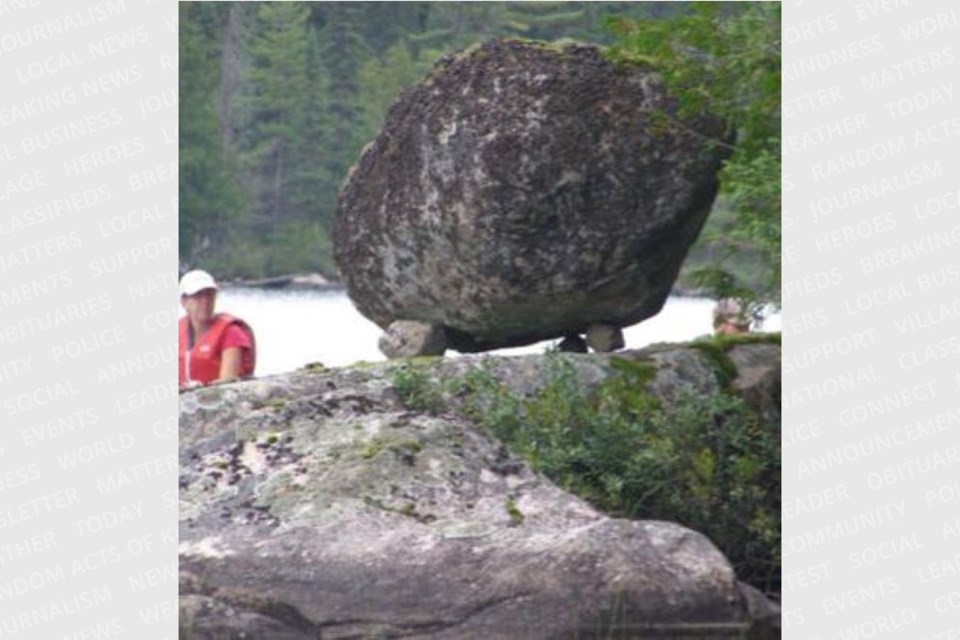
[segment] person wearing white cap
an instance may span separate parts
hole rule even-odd
[[[714,318],[713,322],[715,333],[720,334],[742,334],[749,333],[751,324],[750,320],[746,315],[741,305],[736,299],[729,298],[719,300],[714,310]]]
[[[253,331],[243,320],[223,313],[215,313],[216,298],[219,287],[211,275],[203,270],[194,270],[184,274],[180,281],[180,302],[186,313],[179,321],[179,386],[182,388],[252,376],[254,372],[256,359],[255,341]]]

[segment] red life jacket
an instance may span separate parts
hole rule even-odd
[[[181,317],[179,321],[179,386],[183,387],[187,381],[195,381],[205,384],[219,378],[222,356],[221,342],[227,329],[236,323],[250,337],[251,348],[242,351],[240,377],[252,376],[255,370],[256,358],[256,345],[253,331],[244,321],[226,314],[216,314],[206,332],[194,343],[193,348],[188,350],[190,326],[188,316]]]

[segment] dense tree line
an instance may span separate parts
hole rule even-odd
[[[421,78],[438,57],[496,35],[548,40],[567,38],[608,44],[613,37],[603,25],[606,16],[653,17],[676,12],[667,3],[563,2],[415,2],[393,3],[357,2],[186,2],[180,4],[180,256],[184,265],[201,263],[223,275],[249,277],[308,270],[333,274],[328,236],[338,189],[363,147],[377,134],[388,108],[401,90]]]
[[[657,66],[690,113],[706,107],[727,120],[736,152],[721,176],[724,194],[689,270],[715,293],[777,301],[779,297],[780,182],[779,177],[779,3],[547,2],[180,2],[180,253],[182,266],[201,264],[223,276],[255,277],[298,271],[317,271],[333,276],[329,236],[338,189],[365,144],[374,138],[391,103],[402,90],[422,77],[438,57],[491,37],[507,36],[546,40],[566,38],[608,45],[619,58]]]

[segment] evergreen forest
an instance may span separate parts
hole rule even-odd
[[[316,272],[335,278],[329,237],[339,188],[364,146],[376,136],[389,106],[403,89],[418,81],[441,56],[495,36],[546,40],[571,39],[608,46],[611,56],[663,66],[666,81],[686,99],[685,108],[716,110],[738,134],[735,153],[722,177],[723,191],[683,279],[717,293],[779,302],[780,185],[779,180],[779,3],[544,2],[180,2],[179,7],[179,245],[181,268],[203,267],[223,278],[255,278],[295,272]]]

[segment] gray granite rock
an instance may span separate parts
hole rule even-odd
[[[446,342],[443,328],[438,326],[410,320],[398,320],[391,323],[378,342],[378,347],[383,354],[390,358],[422,356],[442,356],[446,349]]]
[[[186,640],[234,638],[338,638],[399,637],[447,639],[632,637],[717,638],[769,637],[775,610],[757,593],[743,590],[725,557],[702,535],[672,523],[608,518],[536,473],[494,438],[452,410],[412,411],[400,402],[394,383],[399,362],[325,370],[310,370],[185,392],[180,399],[180,582],[181,636]],[[718,383],[709,363],[697,349],[661,346],[651,351],[619,353],[624,358],[650,357],[658,366],[650,391],[668,396],[681,384],[709,393]],[[483,358],[489,373],[518,393],[533,392],[547,380],[545,357]],[[613,371],[608,355],[568,354],[580,384],[596,385]],[[451,380],[479,366],[479,357],[419,360],[433,381]]]
[[[715,197],[723,147],[704,142],[723,133],[719,122],[705,117],[672,127],[654,116],[675,109],[653,71],[613,65],[594,47],[574,44],[557,47],[526,42],[493,40],[440,61],[427,78],[405,93],[394,103],[377,138],[365,149],[340,192],[334,232],[334,258],[350,298],[361,313],[386,330],[395,320],[414,320],[446,328],[447,347],[464,352],[476,352],[584,333],[590,324],[633,325],[661,310],[689,247],[698,234]]]

